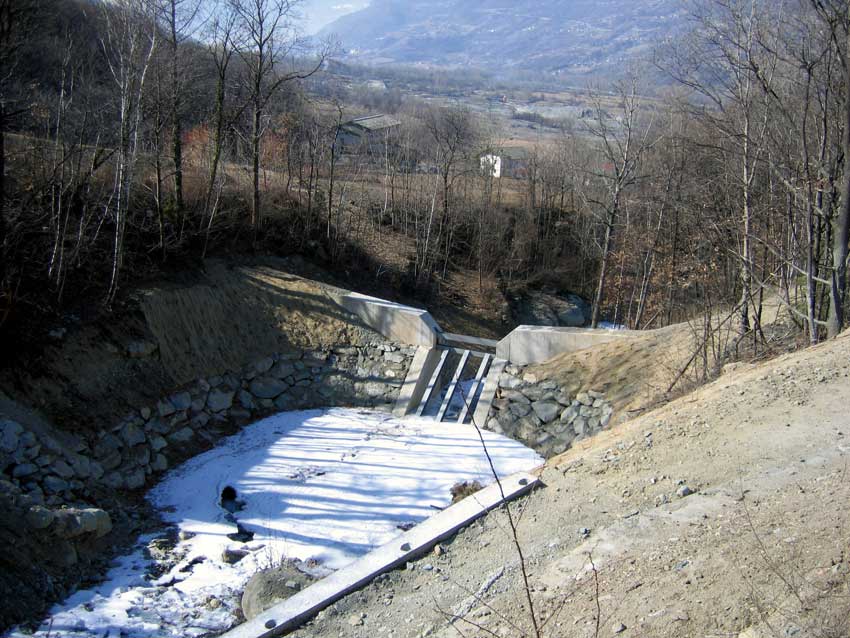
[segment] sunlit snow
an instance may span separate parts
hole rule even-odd
[[[477,480],[486,485],[494,480],[476,428],[424,419],[399,420],[381,412],[335,409],[281,414],[258,422],[168,474],[147,496],[188,539],[177,544],[178,564],[157,579],[146,575],[151,564],[142,550],[155,536],[143,537],[136,552],[115,562],[103,585],[78,592],[57,608],[36,635],[54,638],[200,636],[232,627],[239,594],[252,574],[289,558],[309,562],[320,575],[342,567],[401,533],[401,528],[423,520],[451,503],[450,488],[458,482]],[[512,440],[484,431],[484,441],[500,476],[531,469],[543,461],[535,452]],[[245,507],[234,514],[221,507],[220,495],[225,486],[234,488]],[[255,535],[248,544],[230,540],[237,523]],[[224,550],[247,550],[247,556],[232,566],[221,559]],[[15,638],[26,634],[12,631]]]

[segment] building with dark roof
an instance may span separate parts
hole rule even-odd
[[[389,142],[391,134],[400,126],[400,122],[389,115],[381,114],[357,118],[343,124],[340,128],[336,139],[337,147],[341,152],[374,152],[379,149],[383,150]]]

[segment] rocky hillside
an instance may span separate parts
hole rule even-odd
[[[358,60],[403,63],[428,63],[440,65],[469,65],[477,67],[529,69],[571,75],[614,69],[648,49],[654,43],[682,27],[682,3],[675,0],[498,0],[486,3],[475,3],[462,0],[376,0],[366,9],[342,17],[324,29],[324,34],[336,34],[351,58]]]

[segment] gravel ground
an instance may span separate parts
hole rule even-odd
[[[519,562],[504,511],[495,512],[441,545],[440,551],[381,578],[363,590],[344,598],[293,635],[299,638],[459,636],[740,636],[746,638],[774,636],[850,636],[848,574],[850,522],[847,456],[850,451],[850,335],[755,367],[739,368],[694,393],[582,443],[548,464],[541,474],[546,487],[513,504],[539,629],[533,629]]]

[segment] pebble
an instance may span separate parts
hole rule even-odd
[[[620,634],[626,631],[627,627],[623,624],[619,623],[614,625],[612,630],[614,634]]]
[[[677,489],[676,494],[679,498],[684,498],[695,493],[689,486],[683,485]]]
[[[222,553],[222,561],[228,564],[236,564],[249,555],[249,551],[238,549],[232,549],[226,548]]]

